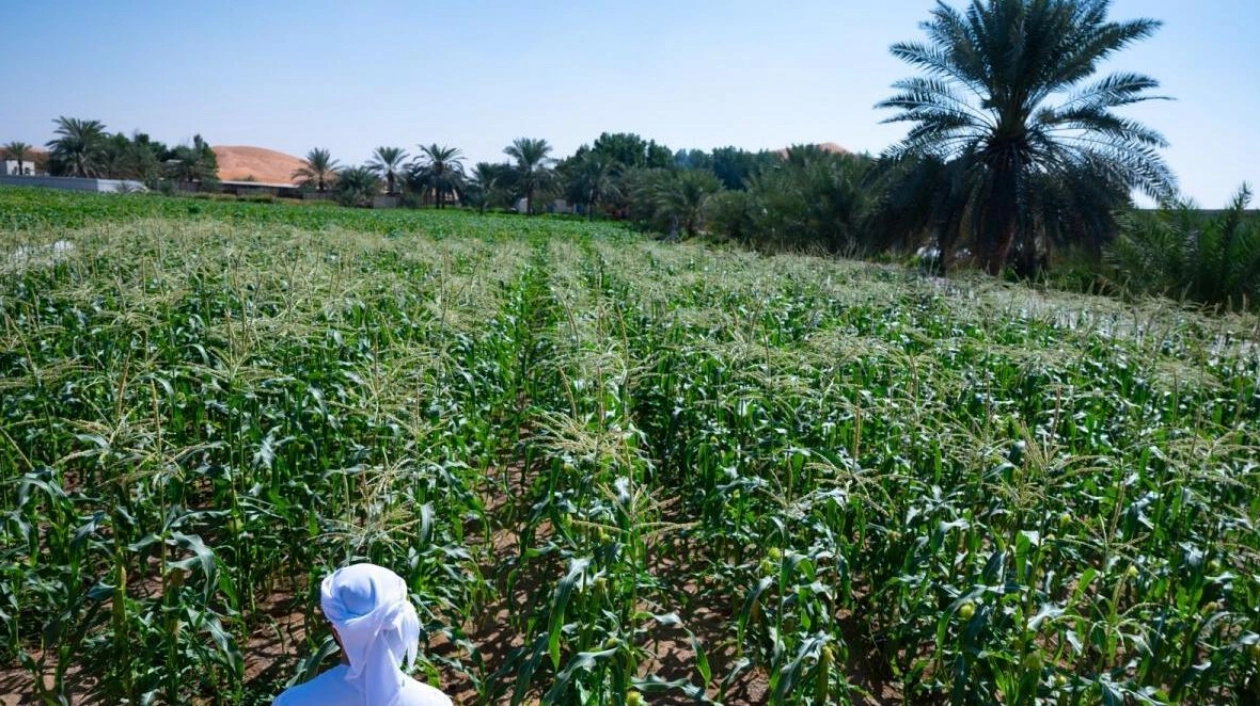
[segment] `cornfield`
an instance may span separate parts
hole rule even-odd
[[[943,281],[885,267],[649,241],[607,224],[426,212],[319,221],[321,209],[250,205],[283,216],[256,223],[227,215],[236,205],[202,203],[193,214],[147,212],[147,204],[193,203],[120,196],[102,217],[63,220],[59,207],[0,215],[0,692],[30,702],[259,702],[322,669],[336,649],[317,611],[318,580],[337,566],[362,559],[391,567],[409,582],[426,634],[417,675],[467,701],[490,703],[1236,703],[1260,700],[1260,502],[1257,498],[1260,363],[1255,316],[1210,317],[1155,301],[1135,305],[967,279]],[[107,202],[59,195],[69,209]],[[40,200],[10,190],[0,204]]]

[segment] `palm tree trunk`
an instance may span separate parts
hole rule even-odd
[[[531,217],[534,213],[533,195],[534,189],[532,182],[527,187],[527,215]]]
[[[1014,168],[999,168],[993,179],[993,188],[989,195],[990,211],[987,225],[985,263],[986,271],[993,276],[1000,276],[1007,262],[1018,228],[1018,187],[1016,183],[1017,175]]]
[[[1000,276],[1006,264],[1015,237],[1016,227],[1016,222],[1013,216],[994,235],[996,236],[991,244],[986,260],[986,271],[993,276]]]

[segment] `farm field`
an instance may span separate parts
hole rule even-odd
[[[21,702],[261,702],[336,658],[317,608],[318,580],[338,565],[361,559],[389,566],[409,581],[426,632],[417,674],[468,703],[1033,703],[1251,702],[1260,698],[1260,464],[1260,328],[1254,315],[1209,316],[1160,301],[1131,302],[1030,290],[974,277],[939,280],[897,268],[800,256],[768,257],[701,244],[655,242],[610,224],[451,212],[388,211],[0,190],[0,696]]]

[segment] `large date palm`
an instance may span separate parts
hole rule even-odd
[[[104,124],[97,120],[87,120],[63,117],[54,120],[57,126],[54,132],[58,137],[46,144],[50,151],[50,171],[58,175],[76,177],[98,177],[105,169],[106,153],[105,148],[106,136]]]
[[[1014,252],[1046,251],[1054,241],[1104,241],[1116,232],[1112,211],[1125,204],[1134,188],[1160,200],[1174,193],[1174,178],[1157,150],[1167,144],[1160,134],[1113,110],[1154,98],[1148,92],[1159,85],[1154,79],[1136,73],[1120,73],[1094,79],[1099,64],[1121,49],[1152,34],[1161,24],[1149,18],[1117,23],[1107,19],[1109,0],[971,0],[964,12],[939,3],[923,26],[929,42],[894,44],[892,54],[926,73],[894,84],[899,93],[876,106],[899,111],[885,122],[913,122],[908,136],[887,155],[897,161],[925,159],[925,165],[947,165],[949,174],[962,180],[922,193],[939,195],[941,188],[952,193],[947,199],[935,199],[934,207],[950,210],[935,220],[963,230],[953,242],[975,246],[988,272],[998,275]]]
[[[464,176],[463,154],[459,149],[446,146],[440,146],[435,143],[427,146],[420,145],[421,154],[412,168],[409,179],[413,189],[425,194],[433,193],[436,208],[444,208],[448,195],[457,195],[464,187]]]
[[[313,148],[308,153],[303,166],[293,172],[292,177],[300,180],[303,186],[314,186],[319,193],[326,192],[329,185],[336,177],[340,162],[332,158],[329,150],[322,148]]]
[[[535,214],[534,196],[537,189],[548,182],[552,174],[551,167],[555,160],[549,157],[552,148],[545,139],[519,138],[504,149],[504,153],[515,160],[515,176],[518,187],[523,191],[527,204],[527,214]]]
[[[386,180],[388,194],[393,195],[397,193],[396,184],[398,177],[402,175],[407,154],[402,148],[381,146],[374,151],[372,159],[367,166],[377,175]]]

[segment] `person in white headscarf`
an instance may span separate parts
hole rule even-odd
[[[321,606],[342,651],[343,663],[305,683],[287,689],[274,700],[274,705],[452,705],[450,698],[439,690],[412,678],[399,667],[405,661],[410,670],[418,651],[419,619],[409,599],[406,582],[392,571],[376,565],[364,563],[341,568],[323,580],[321,587]]]

